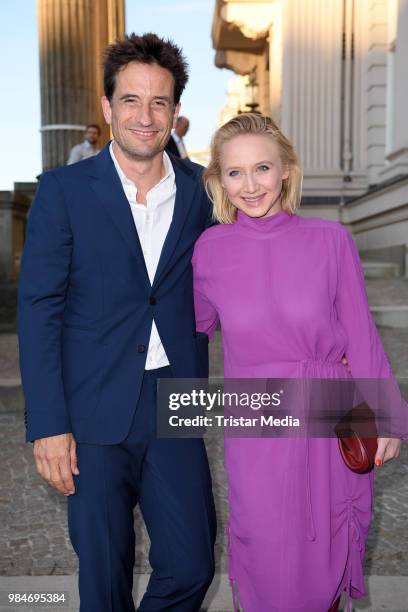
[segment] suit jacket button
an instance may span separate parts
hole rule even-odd
[[[157,299],[153,296],[151,296],[149,300],[150,305],[156,305],[157,303]]]
[[[139,353],[144,353],[146,349],[145,345],[139,344],[137,347],[138,354]]]

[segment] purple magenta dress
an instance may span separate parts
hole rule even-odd
[[[306,218],[281,212],[267,218],[253,219],[239,211],[236,223],[215,226],[205,231],[196,244],[193,260],[197,329],[212,336],[220,319],[224,354],[224,378],[344,378],[350,375],[340,359],[346,355],[353,378],[389,378],[392,373],[369,309],[358,252],[349,233],[339,224],[315,218]],[[373,491],[373,473],[358,475],[348,469],[341,459],[336,438],[225,438],[225,456],[229,501],[229,576],[245,612],[326,612],[344,589],[354,599],[365,596],[363,565],[365,544],[371,518]]]

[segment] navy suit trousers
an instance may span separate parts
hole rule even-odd
[[[76,493],[68,498],[68,516],[70,537],[80,563],[79,576],[80,612],[134,612],[135,608],[132,597],[133,571],[135,558],[134,507],[139,503],[151,542],[149,558],[152,572],[148,587],[139,608],[140,612],[154,611],[194,612],[198,611],[214,573],[214,547],[216,524],[210,474],[204,443],[199,439],[156,439],[156,390],[157,378],[170,376],[170,367],[145,372],[141,391],[129,433],[121,443],[111,445],[77,444],[79,475],[75,477]]]

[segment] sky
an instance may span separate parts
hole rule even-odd
[[[0,167],[0,190],[11,190],[14,182],[34,181],[36,176],[41,172],[40,95],[37,20],[36,0],[0,0],[0,23],[2,24],[0,42],[0,132],[3,142]],[[228,79],[234,74],[228,70],[214,67],[214,53],[211,40],[211,27],[215,0],[126,0],[126,31],[141,33],[151,31],[174,40],[183,50],[190,64],[190,79],[182,99],[182,113],[190,118],[191,126],[186,138],[187,148],[191,151],[207,149],[212,133],[217,126],[219,111],[225,103]]]

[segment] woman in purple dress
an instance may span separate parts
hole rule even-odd
[[[340,224],[315,218],[304,218],[295,214],[300,199],[301,171],[294,149],[270,118],[254,114],[242,114],[220,127],[213,139],[210,164],[203,174],[206,188],[214,204],[214,214],[219,224],[205,231],[196,244],[193,260],[197,330],[212,336],[219,320],[222,331],[225,378],[391,378],[392,373],[369,310],[358,253],[350,235]],[[363,569],[364,547],[370,523],[373,493],[373,473],[356,474],[345,466],[334,438],[234,438],[225,439],[225,456],[229,501],[229,570],[236,610],[240,606],[246,612],[325,612],[338,609],[341,593],[346,590],[349,607],[350,596],[359,599],[365,595]],[[380,465],[399,454],[400,439],[380,438],[375,464]]]

